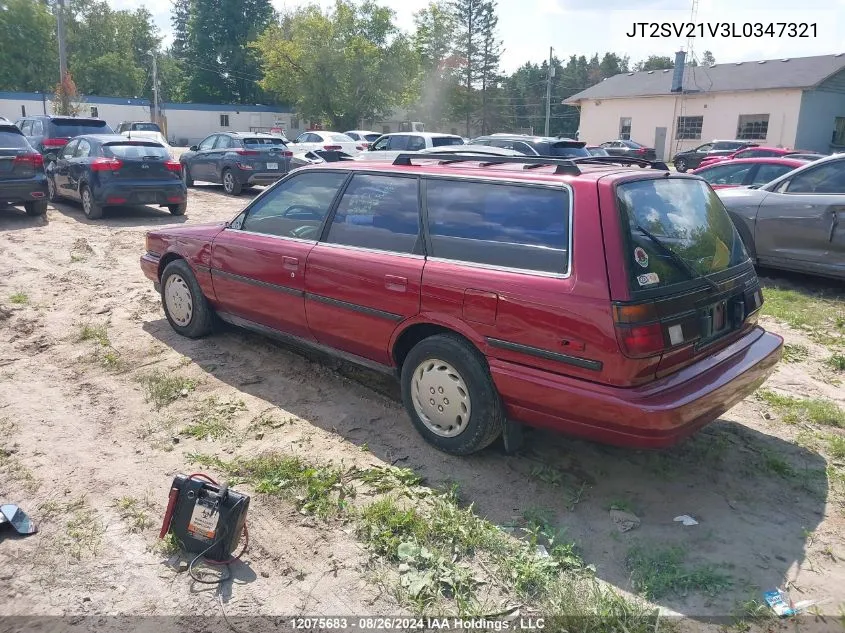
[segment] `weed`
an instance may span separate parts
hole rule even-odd
[[[210,396],[199,404],[190,424],[183,429],[181,432],[196,439],[218,439],[231,433],[232,421],[238,412],[246,410],[246,404],[240,400],[220,401],[214,396]]]
[[[636,514],[633,504],[626,500],[622,499],[615,499],[610,502],[608,506],[608,510],[616,510]]]
[[[157,410],[175,401],[182,395],[186,396],[196,388],[197,382],[192,379],[168,373],[159,370],[140,377],[140,381],[144,388],[147,401],[152,402]]]
[[[263,428],[277,429],[292,421],[291,419],[280,420],[279,418],[271,413],[272,409],[263,411],[252,419],[248,427],[248,432],[257,431]]]
[[[165,538],[157,540],[154,549],[164,556],[172,556],[181,550],[181,545],[177,538],[170,532],[165,535]]]
[[[412,469],[389,466],[382,467],[378,466],[364,470],[353,472],[353,476],[369,486],[377,493],[385,493],[397,489],[406,488],[420,485],[422,480]]]
[[[126,365],[118,351],[112,348],[106,351],[100,358],[101,365],[107,369],[113,371],[122,371]]]
[[[834,402],[818,398],[801,398],[779,394],[767,389],[760,389],[756,393],[759,399],[765,402],[774,408],[784,422],[790,423],[807,422],[830,426],[845,427],[845,412]]]
[[[828,366],[837,371],[845,371],[845,354],[839,353],[835,353],[826,359],[825,362]]]
[[[10,295],[10,300],[12,304],[21,305],[25,305],[29,303],[29,297],[24,291],[18,291]]]
[[[87,554],[96,555],[99,548],[104,529],[95,512],[87,506],[84,497],[56,507],[57,515],[68,517],[65,523],[65,531],[61,539],[62,549],[69,554],[72,558],[81,559]]]
[[[626,558],[626,565],[630,573],[633,587],[641,594],[652,600],[671,594],[685,596],[692,591],[699,591],[713,596],[728,588],[732,583],[731,577],[723,573],[714,565],[704,565],[690,568],[683,565],[685,557],[684,551],[677,547],[651,551],[638,544],[630,549]]]
[[[783,350],[783,361],[789,363],[794,363],[801,362],[809,358],[809,350],[806,345],[798,344],[785,344]]]
[[[788,462],[778,455],[770,451],[761,451],[763,469],[769,472],[777,475],[785,479],[789,479],[796,476],[796,472]]]
[[[544,464],[539,464],[532,467],[531,473],[531,477],[539,480],[547,484],[555,486],[560,486],[563,479],[562,473],[557,469]]]
[[[9,480],[17,482],[23,486],[29,492],[35,492],[40,487],[40,483],[33,473],[15,457],[16,449],[10,449],[0,446],[0,473]],[[8,428],[14,428],[11,424]]]
[[[763,312],[796,329],[807,332],[809,337],[820,344],[829,345],[842,344],[845,333],[845,315],[841,302],[795,290],[769,287],[764,290],[764,299]]]
[[[103,347],[110,347],[111,343],[109,339],[106,324],[93,325],[89,324],[82,324],[78,337],[78,342],[93,340]]]
[[[124,496],[119,499],[115,505],[121,518],[127,521],[129,532],[140,532],[153,525],[152,519],[148,516],[146,511],[139,500],[128,496]]]
[[[71,253],[70,258],[70,262],[72,263],[76,263],[85,261],[87,258],[86,256],[81,254],[75,253]]]
[[[836,459],[845,459],[845,437],[837,435],[832,435],[828,437],[828,448],[831,456]]]
[[[553,525],[554,521],[554,513],[552,509],[548,508],[530,508],[523,511],[523,517],[526,521],[528,531],[539,530],[545,532],[552,532],[554,529]]]

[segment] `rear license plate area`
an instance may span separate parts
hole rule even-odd
[[[266,164],[268,170],[278,170],[279,167],[277,162],[269,162]]]
[[[702,309],[699,314],[699,325],[700,337],[697,347],[704,347],[725,335],[741,327],[746,315],[745,299],[743,293],[735,296],[718,301]]]
[[[157,195],[154,193],[145,192],[141,192],[136,194],[136,198],[137,202],[142,204],[155,203],[157,200]]]

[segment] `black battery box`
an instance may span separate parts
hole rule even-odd
[[[166,513],[160,537],[169,532],[179,541],[186,552],[202,553],[205,558],[215,561],[228,561],[239,544],[245,524],[250,498],[224,485],[217,485],[203,475],[180,475],[175,476],[172,484]]]

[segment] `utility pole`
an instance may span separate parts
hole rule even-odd
[[[555,71],[553,64],[553,48],[550,46],[550,51],[547,82],[546,99],[545,130],[545,136],[549,136],[550,130],[551,97],[552,78],[554,77]]]
[[[64,82],[65,77],[67,73],[66,52],[66,48],[64,24],[64,14],[65,0],[58,0],[57,9],[57,33],[59,52],[60,82]]]
[[[158,89],[157,66],[157,61],[155,51],[149,51],[152,58],[153,105],[152,118],[152,122],[158,123],[158,104],[159,100]]]

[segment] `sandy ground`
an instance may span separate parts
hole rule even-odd
[[[30,218],[14,208],[0,212],[0,444],[7,463],[0,470],[0,501],[19,503],[39,525],[41,534],[23,540],[0,535],[0,615],[51,614],[219,614],[222,604],[228,614],[395,614],[404,612],[367,572],[368,555],[344,524],[321,525],[280,500],[257,496],[250,509],[251,549],[234,571],[235,583],[211,588],[194,584],[156,549],[158,529],[173,474],[192,470],[188,454],[251,455],[270,449],[295,452],[314,460],[366,465],[393,464],[414,468],[430,485],[459,484],[462,499],[496,524],[507,524],[532,511],[546,511],[577,545],[600,579],[624,589],[631,587],[624,557],[633,544],[652,549],[679,546],[690,564],[716,564],[732,578],[733,586],[713,597],[700,593],[658,600],[658,605],[689,615],[728,615],[739,601],[760,597],[760,591],[790,582],[795,597],[822,600],[821,611],[836,614],[845,600],[845,547],[842,504],[830,493],[822,458],[794,441],[801,429],[764,417],[762,403],[749,398],[686,444],[662,453],[628,451],[531,431],[523,454],[507,457],[498,446],[470,458],[452,458],[431,448],[414,432],[399,403],[395,384],[362,370],[295,352],[258,336],[228,328],[198,342],[177,336],[164,318],[157,295],[138,267],[145,230],[179,220],[192,223],[231,218],[250,198],[227,198],[217,186],[192,189],[187,216],[179,219],[153,207],[114,209],[102,221],[90,222],[72,202],[51,207],[46,218]],[[824,380],[821,348],[776,323],[766,323],[789,340],[806,344],[812,353],[804,363],[782,364],[768,386],[801,395],[823,395],[845,405],[845,390]],[[233,418],[237,435],[212,442],[178,436],[200,403],[213,396],[220,401],[242,400],[246,407]],[[151,370],[176,371],[197,381],[197,390],[160,411],[147,402],[136,377]],[[95,342],[78,340],[81,326],[106,324],[116,366],[104,367],[102,348]],[[639,528],[621,534],[608,517],[613,504],[627,506],[642,520]],[[120,499],[133,496],[151,519],[142,529],[121,511]],[[251,422],[269,410],[286,424],[254,433]],[[800,476],[784,479],[766,467],[775,455]],[[684,528],[672,518],[692,514],[700,524]],[[11,303],[13,293],[25,293],[26,303]]]

